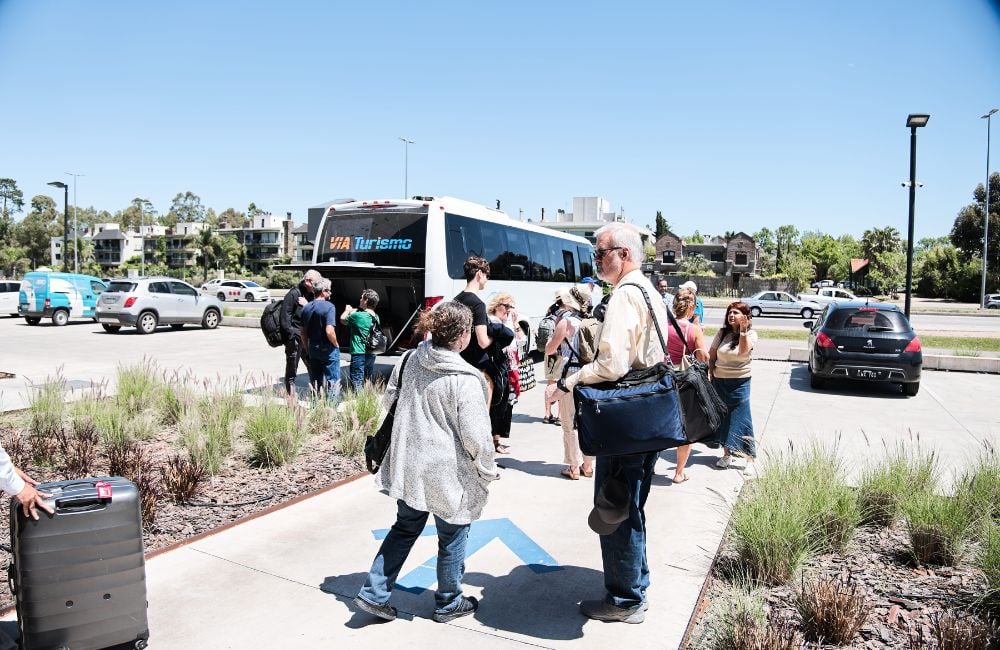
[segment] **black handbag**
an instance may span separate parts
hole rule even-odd
[[[618,380],[587,385],[576,384],[573,391],[580,446],[584,454],[592,456],[615,456],[655,452],[689,443],[684,432],[682,407],[673,368],[668,359],[666,363],[658,363],[648,368],[631,370]],[[647,292],[642,286],[634,283],[627,283],[639,287],[643,294],[665,355],[667,347]]]
[[[404,354],[397,377],[395,398],[378,430],[373,434],[367,437],[364,449],[367,469],[372,474],[377,473],[382,464],[390,445],[395,412],[399,397],[399,391],[401,386],[403,373],[408,359],[413,353],[412,349]]]
[[[679,398],[684,419],[685,436],[688,443],[700,442],[711,447],[718,447],[719,443],[717,433],[728,413],[728,408],[711,384],[708,375],[708,364],[690,357],[688,368],[673,370],[679,391]],[[687,352],[686,339],[675,318],[668,310],[668,314],[671,324],[684,344],[685,356]]]

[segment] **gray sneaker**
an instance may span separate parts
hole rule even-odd
[[[458,618],[472,614],[478,609],[478,602],[476,598],[471,596],[467,597],[463,596],[457,607],[450,611],[443,613],[435,612],[432,617],[435,622],[442,623],[446,623]]]
[[[353,600],[353,604],[359,609],[376,617],[389,621],[397,619],[397,610],[387,603],[380,605],[372,603],[359,596]]]
[[[648,608],[646,601],[634,608],[620,608],[609,604],[602,600],[581,601],[579,606],[581,613],[591,619],[609,622],[623,622],[631,624],[638,624],[644,621],[645,612]]]

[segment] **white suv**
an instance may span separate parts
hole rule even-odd
[[[166,277],[150,277],[146,278],[122,279],[113,280],[108,288],[101,296],[96,309],[96,319],[107,332],[118,332],[122,326],[135,326],[140,334],[151,334],[159,325],[169,325],[175,329],[180,329],[186,324],[195,324],[207,329],[215,329],[222,321],[222,305],[215,297],[202,295],[192,286],[182,281]]]

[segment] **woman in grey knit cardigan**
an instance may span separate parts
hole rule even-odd
[[[459,356],[471,338],[472,313],[466,306],[450,300],[422,314],[417,326],[418,334],[430,333],[431,339],[420,344],[408,357],[400,386],[390,447],[375,479],[380,490],[397,500],[397,518],[376,555],[367,579],[353,604],[361,610],[383,619],[395,620],[397,612],[388,602],[398,574],[430,515],[434,515],[439,541],[434,620],[443,623],[477,611],[477,599],[463,596],[461,587],[467,539],[471,522],[479,518],[487,500],[488,484],[499,477],[494,460],[494,448],[486,402],[486,386],[482,374]],[[390,377],[383,401],[387,408],[396,397],[398,364]]]

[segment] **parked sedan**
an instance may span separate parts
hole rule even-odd
[[[922,364],[922,350],[920,341],[903,312],[895,304],[856,302],[833,302],[816,323],[806,321],[805,326],[810,329],[809,344],[809,364],[810,384],[813,389],[821,389],[828,379],[842,379],[898,383],[905,395],[914,396],[918,393]]]
[[[1000,309],[1000,294],[987,294],[986,297],[986,305],[985,305],[987,309]]]
[[[222,321],[222,305],[215,297],[202,295],[192,286],[176,279],[164,277],[151,277],[134,279],[114,280],[98,301],[96,312],[97,320],[107,332],[118,332],[122,326],[135,326],[141,334],[153,333],[158,326],[169,325],[175,329],[181,329],[186,324],[195,324],[207,329],[215,329]]]
[[[213,291],[220,301],[225,301],[229,300],[234,301],[244,300],[250,302],[259,301],[270,301],[270,295],[269,290],[252,281],[246,281],[226,280],[219,283]]]
[[[762,291],[742,300],[750,307],[752,317],[756,317],[762,314],[798,315],[808,320],[822,311],[822,305],[812,300],[800,300],[791,294],[781,291]]]

